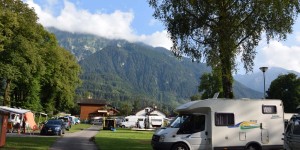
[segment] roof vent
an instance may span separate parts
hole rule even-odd
[[[219,92],[218,92],[214,94],[213,99],[217,99],[219,95]]]

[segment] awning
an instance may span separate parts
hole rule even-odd
[[[10,112],[20,114],[25,114],[26,112],[30,112],[30,110],[24,109],[11,108],[6,106],[0,106],[0,110],[6,112]]]

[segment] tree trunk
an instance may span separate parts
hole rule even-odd
[[[225,73],[223,71],[222,76],[222,81],[223,87],[224,97],[227,98],[233,98],[232,83],[232,78],[231,71],[228,73],[229,70],[226,70]],[[226,69],[225,67],[224,69]]]
[[[7,78],[6,83],[4,95],[4,99],[3,104],[5,106],[10,106],[10,87],[11,81],[12,80],[8,79]]]
[[[217,32],[219,36],[219,57],[220,63],[217,65],[220,67],[222,78],[222,83],[224,98],[233,98],[232,84],[233,78],[231,73],[232,71],[234,61],[233,60],[235,56],[234,57],[235,40],[231,38],[232,29],[231,28],[231,24],[230,20],[226,19],[225,18],[230,15],[229,14],[226,3],[222,1],[220,1],[219,6],[220,12],[218,13],[219,17],[219,21],[218,23],[220,27],[218,32]]]

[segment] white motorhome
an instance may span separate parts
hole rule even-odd
[[[125,117],[123,121],[121,123],[121,127],[126,128],[124,127],[128,128],[133,127],[137,127],[137,125],[144,125],[145,116],[136,116],[133,115]]]
[[[284,120],[283,115],[283,104],[281,100],[270,100],[260,99],[256,100],[250,99],[207,99],[205,100],[191,101],[176,108],[175,111],[179,114],[177,117],[168,127],[157,130],[154,134],[151,142],[153,149],[164,149],[202,150],[215,149],[213,150],[236,149],[251,149],[255,150],[268,149],[282,149],[283,147]]]

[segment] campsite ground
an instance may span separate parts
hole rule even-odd
[[[26,149],[30,150],[33,149],[38,150],[42,150],[49,149],[51,145],[52,145],[61,137],[59,136],[41,136],[39,133],[39,131],[35,131],[34,134],[27,133],[25,134],[19,134],[15,132],[13,133],[7,133],[6,143],[5,146],[0,150],[9,150],[13,149],[15,150]],[[69,130],[71,131],[67,131],[65,135],[80,131],[81,131],[84,129],[91,127],[91,125],[89,124],[77,124],[79,125],[75,125]]]
[[[64,145],[63,148],[55,148],[60,149],[70,149],[67,144],[70,143],[74,145],[79,148],[80,146],[77,144],[85,144],[90,145],[96,143],[97,147],[91,146],[95,149],[107,150],[112,149],[142,149],[146,150],[151,149],[151,138],[154,131],[135,131],[128,129],[118,128],[114,131],[108,130],[102,130],[99,132],[98,128],[92,128],[86,129],[89,127],[94,127],[88,124],[79,124],[81,125],[72,126],[71,130],[67,132],[64,136],[60,137],[61,136],[40,136],[39,134],[29,135],[31,134],[26,134],[8,133],[7,140],[5,147],[1,149],[7,150],[14,149],[14,150],[27,149],[44,150],[53,148],[58,143]],[[79,141],[86,141],[84,142],[77,142],[73,140],[79,139]],[[80,127],[84,125],[86,128]],[[94,138],[88,138],[93,136],[94,134]]]

